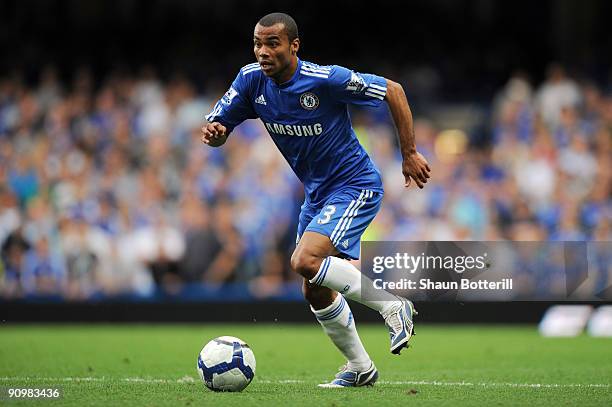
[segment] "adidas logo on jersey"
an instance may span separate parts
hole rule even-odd
[[[345,240],[340,244],[346,249],[347,249],[349,245],[349,240],[347,239]]]
[[[255,99],[255,103],[263,105],[267,105],[266,101],[263,94],[260,95],[260,96]]]

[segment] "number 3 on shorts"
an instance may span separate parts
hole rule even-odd
[[[329,222],[331,218],[332,215],[336,212],[336,208],[335,205],[327,205],[322,212],[322,217],[320,217],[317,221],[318,224],[325,224]]]

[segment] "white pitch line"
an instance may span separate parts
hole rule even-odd
[[[383,381],[377,383],[391,385],[415,385],[438,386],[457,386],[480,387],[500,387],[525,388],[610,388],[611,384],[583,383],[568,383],[564,384],[546,383],[520,383],[498,382],[454,382],[432,381]],[[154,384],[157,383],[194,383],[199,380],[191,376],[185,376],[179,379],[144,378],[138,377],[131,377],[116,379],[103,376],[101,377],[0,377],[0,381],[49,381],[72,382],[105,382],[118,380],[123,382],[132,383]],[[256,380],[257,382],[265,384],[301,384],[310,382],[305,380],[285,379],[283,380]]]
[[[444,386],[462,386],[485,387],[505,387],[528,388],[566,388],[583,387],[606,388],[610,387],[610,384],[594,384],[588,383],[584,384],[576,383],[563,384],[537,383],[518,383],[496,382],[481,382],[477,383],[467,382],[451,382],[429,381],[380,381],[377,383],[395,385],[421,385]]]

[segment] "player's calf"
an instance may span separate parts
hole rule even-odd
[[[304,279],[302,290],[304,297],[314,310],[319,310],[325,308],[332,304],[338,294],[332,290],[326,287],[317,286],[311,283],[306,279]]]

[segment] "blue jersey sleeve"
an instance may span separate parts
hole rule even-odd
[[[334,65],[329,76],[330,92],[332,97],[344,103],[365,106],[377,107],[382,103],[386,95],[387,87],[386,79],[377,75],[358,73],[343,67]]]
[[[218,122],[225,126],[229,133],[238,125],[247,119],[253,119],[258,117],[253,109],[248,97],[249,85],[246,81],[242,72],[240,72],[235,79],[229,89],[219,101],[218,100],[211,112],[206,117],[207,122]]]

